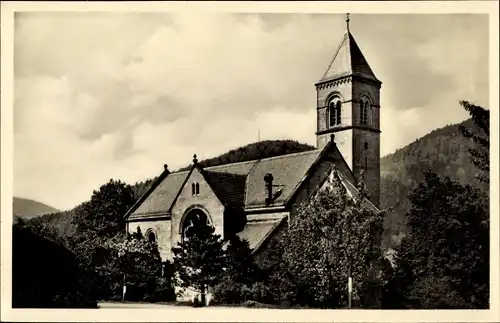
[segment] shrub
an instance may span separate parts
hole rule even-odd
[[[247,298],[250,293],[250,289],[243,284],[234,281],[231,276],[226,275],[221,279],[220,283],[214,286],[214,296],[217,303],[222,304],[234,304],[244,302]]]
[[[169,280],[165,278],[158,278],[155,287],[154,291],[145,294],[143,300],[150,302],[171,302],[176,300],[175,292],[173,287]]]

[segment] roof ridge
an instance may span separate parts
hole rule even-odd
[[[220,167],[231,165],[241,165],[247,163],[251,163],[257,161],[257,159],[253,160],[251,160],[238,162],[222,164],[218,165],[204,167],[204,169],[210,170],[215,168]]]
[[[190,169],[188,170],[182,170],[174,171],[170,173],[171,175],[174,174],[178,174],[187,173],[191,170]]]
[[[288,157],[293,155],[294,156],[300,155],[302,154],[306,154],[319,151],[318,149],[312,149],[310,150],[293,153],[286,154],[275,156],[269,157],[250,160],[241,162],[229,163],[211,166],[205,167],[203,167],[205,170],[210,171],[214,169],[214,168],[227,166],[231,165],[241,165],[247,163],[255,163],[272,159],[276,159]]]
[[[203,169],[203,170],[205,173],[221,175],[233,177],[246,177],[249,175],[245,174],[239,174],[227,172],[221,171],[217,171],[213,170]]]

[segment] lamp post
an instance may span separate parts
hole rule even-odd
[[[126,291],[126,287],[125,280],[126,275],[124,272],[123,279],[123,287],[122,298],[122,302],[125,302]]]
[[[348,282],[348,308],[351,309],[352,295],[352,278],[349,273]]]
[[[127,259],[127,254],[128,246],[126,243],[125,248],[126,249],[122,252],[119,252],[118,256],[122,259],[121,264],[122,262],[123,277],[123,281],[122,298],[122,302],[124,302],[126,297],[126,274],[125,267],[127,266],[123,266],[125,263]]]

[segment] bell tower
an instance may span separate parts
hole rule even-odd
[[[331,134],[335,134],[335,142],[347,163],[358,179],[362,169],[370,201],[378,207],[380,206],[380,95],[381,83],[375,76],[350,31],[349,26],[349,14],[347,14],[346,24],[347,29],[330,63],[321,79],[315,84],[317,93],[317,149],[322,149],[330,139]]]

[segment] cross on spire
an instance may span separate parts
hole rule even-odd
[[[347,31],[349,31],[350,14],[348,12],[346,15],[346,19]]]

